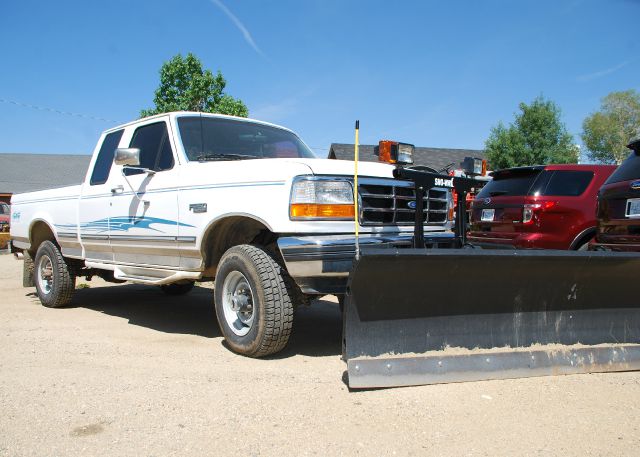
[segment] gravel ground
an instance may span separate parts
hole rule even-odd
[[[264,456],[277,455],[489,455],[637,455],[640,444],[640,373],[619,373],[521,379],[349,392],[343,380],[345,365],[340,359],[340,318],[335,301],[328,298],[298,311],[291,343],[281,355],[265,360],[247,359],[230,353],[225,347],[213,313],[211,289],[202,287],[179,299],[165,297],[157,288],[134,285],[110,286],[96,279],[75,294],[73,305],[64,309],[47,309],[41,306],[32,289],[21,288],[21,264],[8,255],[0,255],[0,456],[91,456],[96,455],[177,456],[228,455]]]

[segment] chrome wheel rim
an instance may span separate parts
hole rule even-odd
[[[53,268],[51,259],[47,255],[43,255],[40,259],[37,268],[37,278],[40,290],[43,294],[48,295],[51,291],[53,287]]]
[[[251,330],[254,320],[254,294],[248,281],[244,275],[238,271],[232,271],[226,277],[223,284],[222,301],[222,305],[225,319],[228,326],[236,336],[244,336]]]

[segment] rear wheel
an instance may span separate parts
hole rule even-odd
[[[190,292],[193,288],[195,283],[192,281],[187,281],[185,282],[176,283],[161,285],[160,287],[162,291],[167,295],[172,296],[178,296],[186,294]]]
[[[221,259],[217,269],[214,291],[216,315],[221,329],[227,343],[233,351],[251,357],[260,357],[275,353],[283,349],[287,343],[291,333],[293,318],[293,307],[290,288],[285,280],[287,274],[278,264],[271,255],[260,247],[249,245],[239,245],[228,250]]]
[[[576,246],[575,250],[580,251],[585,251],[589,250],[589,243],[595,238],[591,237],[593,238],[588,238],[582,241],[581,242],[580,244]]]
[[[42,304],[47,307],[60,307],[68,304],[71,300],[75,287],[75,278],[71,273],[67,264],[58,247],[52,241],[44,241],[38,248],[34,261],[34,274],[35,284],[38,296]]]

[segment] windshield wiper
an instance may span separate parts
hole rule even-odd
[[[494,196],[503,195],[508,193],[508,191],[504,190],[499,190],[497,191],[493,191],[489,192],[490,196]]]
[[[209,153],[205,154],[202,154],[197,157],[197,160],[201,162],[208,161],[213,160],[211,161],[218,160],[238,160],[253,159],[257,159],[258,157],[251,155],[240,154],[226,153]]]

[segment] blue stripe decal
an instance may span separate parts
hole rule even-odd
[[[159,218],[151,217],[121,216],[116,217],[106,218],[80,224],[80,231],[83,233],[102,233],[110,230],[113,232],[126,232],[132,228],[138,228],[151,230],[161,233],[166,233],[156,228],[150,226],[154,224],[161,225],[169,225],[185,227],[194,227],[194,226],[176,221]],[[56,224],[56,227],[63,230],[76,229],[76,224]]]

